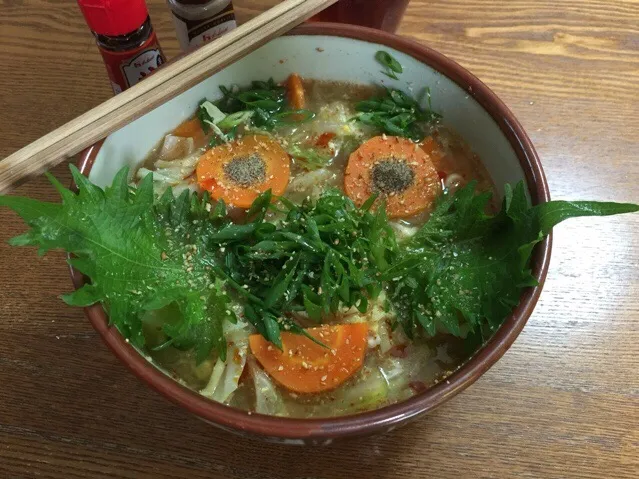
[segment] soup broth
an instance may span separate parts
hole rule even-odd
[[[145,333],[151,359],[177,380],[211,398],[248,411],[294,417],[328,417],[367,410],[403,400],[446,378],[466,360],[477,345],[470,347],[462,339],[443,333],[428,337],[408,337],[401,327],[397,327],[395,313],[388,305],[386,293],[383,289],[362,313],[356,307],[342,308],[338,313],[323,318],[323,324],[366,323],[368,327],[363,363],[347,380],[335,388],[315,393],[300,393],[283,386],[265,371],[246,345],[246,336],[256,331],[244,321],[241,297],[234,295],[239,323],[235,344],[232,331],[225,335],[230,342],[229,351],[234,354],[225,361],[236,363],[231,376],[216,354],[198,362],[193,351],[170,346],[155,349],[166,341],[162,326],[171,311],[150,313],[145,320]],[[302,83],[305,94],[305,109],[314,113],[314,117],[305,122],[279,125],[267,133],[291,155],[290,176],[282,196],[293,202],[315,201],[330,188],[344,192],[345,173],[349,159],[362,144],[380,134],[376,128],[353,120],[357,115],[356,104],[383,92],[380,88],[352,84],[307,80]],[[150,154],[138,174],[139,179],[153,173],[157,193],[161,194],[170,186],[176,196],[186,189],[201,192],[201,186],[195,173],[196,166],[210,146],[215,130],[204,133],[197,128],[198,120],[194,119],[166,136]],[[423,150],[435,168],[441,193],[450,194],[471,181],[476,181],[480,191],[493,191],[491,180],[480,160],[456,133],[442,122],[425,124],[425,140],[414,142],[414,148]],[[392,219],[390,223],[400,241],[411,237],[427,220],[432,209],[431,205],[416,215]],[[262,128],[241,124],[235,132],[235,140],[263,134]],[[303,327],[316,326],[304,312],[292,313],[295,321]],[[241,224],[245,218],[245,209],[229,206],[229,213]],[[220,381],[230,383],[230,394],[220,393]],[[281,214],[275,211],[267,213],[271,222],[281,221]],[[317,160],[308,151],[309,147],[319,147],[313,154],[322,158]]]

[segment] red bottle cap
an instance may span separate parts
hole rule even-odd
[[[78,0],[79,5],[82,12],[90,29],[94,32],[101,35],[114,36],[124,35],[136,31],[145,21],[148,15],[148,11],[145,0]]]

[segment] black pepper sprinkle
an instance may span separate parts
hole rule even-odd
[[[261,183],[266,179],[266,166],[264,160],[256,154],[245,157],[238,157],[234,158],[229,162],[225,164],[223,168],[226,178],[237,185],[244,188]]]
[[[382,193],[388,195],[401,193],[413,185],[415,177],[413,169],[403,160],[391,159],[383,159],[374,165],[371,172],[372,186],[373,193]]]

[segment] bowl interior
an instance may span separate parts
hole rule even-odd
[[[464,90],[456,83],[428,65],[405,53],[381,44],[349,38],[323,35],[296,35],[277,38],[256,51],[109,136],[103,144],[90,174],[90,180],[102,186],[109,184],[117,171],[126,164],[133,168],[141,162],[153,146],[170,130],[194,114],[199,102],[204,98],[216,98],[220,96],[219,86],[233,84],[246,85],[252,80],[262,80],[272,77],[277,81],[284,80],[292,71],[309,78],[367,84],[381,84],[401,89],[418,97],[429,86],[433,109],[442,114],[445,123],[461,134],[485,164],[500,194],[504,184],[517,182],[525,177],[515,152],[497,124],[490,115],[474,98],[471,91]],[[382,66],[374,59],[375,52],[382,49],[392,54],[405,68],[398,81],[392,80],[381,73]]]
[[[202,99],[219,97],[219,85],[248,84],[251,80],[272,78],[281,82],[293,71],[309,78],[365,84],[383,84],[417,95],[427,86],[430,90],[433,109],[443,115],[444,122],[458,132],[481,158],[501,195],[504,184],[525,180],[530,195],[535,202],[548,200],[549,196],[543,172],[530,141],[514,117],[489,89],[469,73],[445,57],[414,42],[389,34],[353,26],[324,24],[299,27],[290,35],[278,38],[111,135],[103,143],[87,151],[81,160],[82,171],[97,185],[106,186],[123,166],[137,167],[165,134],[192,115]],[[134,373],[169,399],[215,425],[237,433],[257,434],[268,439],[291,444],[326,444],[336,437],[354,436],[389,430],[436,407],[470,385],[499,359],[516,338],[532,311],[541,291],[541,286],[524,291],[519,305],[494,336],[476,355],[445,381],[406,401],[376,410],[351,416],[314,420],[281,418],[249,414],[212,401],[180,385],[149,363],[124,340],[114,328],[109,328],[107,317],[99,304],[87,308],[88,317],[110,348]],[[383,75],[373,55],[382,49],[392,54],[404,66],[404,72],[396,82]],[[534,251],[532,268],[541,285],[547,271],[550,255],[550,237]],[[76,287],[82,284],[81,275],[74,274]]]

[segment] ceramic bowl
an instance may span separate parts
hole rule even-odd
[[[219,95],[218,85],[248,84],[252,80],[272,77],[277,81],[284,80],[292,71],[309,78],[369,84],[384,84],[416,93],[425,86],[430,87],[434,110],[443,114],[444,122],[459,132],[483,161],[499,190],[505,183],[525,180],[532,203],[549,201],[549,193],[541,165],[531,142],[519,123],[501,100],[473,75],[445,56],[413,41],[383,32],[352,26],[332,24],[307,24],[273,41],[114,133],[82,154],[80,167],[98,185],[109,185],[115,173],[126,164],[135,169],[163,135],[191,116],[202,99]],[[403,402],[361,414],[327,419],[298,419],[270,417],[238,410],[210,400],[182,386],[148,361],[124,340],[115,328],[110,328],[104,310],[98,305],[86,309],[90,321],[116,355],[141,379],[170,400],[216,426],[234,432],[292,444],[324,444],[340,438],[388,431],[431,411],[472,384],[502,356],[519,334],[531,313],[540,293],[549,263],[551,243],[549,238],[536,247],[533,257],[533,271],[541,286],[525,290],[517,307],[490,341],[448,379]],[[398,82],[382,75],[374,56],[380,48],[390,52],[405,68]],[[81,275],[73,274],[77,287],[81,284]]]

